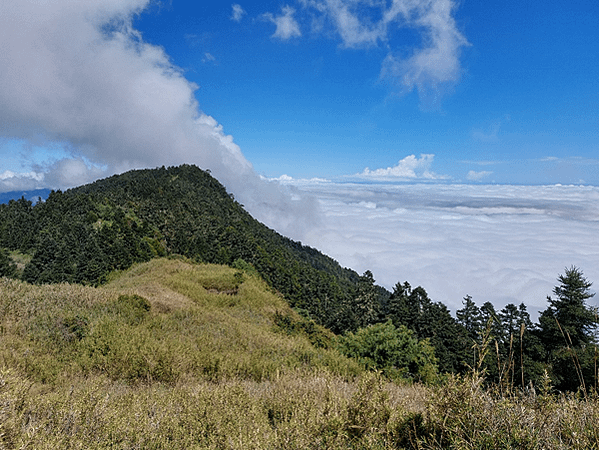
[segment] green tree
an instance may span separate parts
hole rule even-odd
[[[466,329],[469,338],[475,342],[479,342],[480,335],[483,329],[482,318],[480,308],[475,303],[470,295],[466,295],[463,300],[463,308],[456,311],[456,315],[458,322]]]
[[[0,205],[0,246],[13,250],[19,249],[24,252],[30,251],[34,245],[35,241],[36,233],[38,227],[33,213],[33,206],[32,202],[22,197],[18,200],[11,200],[6,204]]]
[[[435,354],[438,360],[439,370],[443,372],[460,372],[463,368],[464,352],[463,329],[454,319],[445,305],[439,302],[432,302],[424,288],[420,287],[413,289],[407,281],[402,284],[396,284],[388,302],[388,316],[393,322],[396,327],[403,325],[415,332],[418,339],[428,339],[435,350]]]
[[[57,242],[51,234],[45,231],[40,238],[39,243],[31,260],[24,268],[23,279],[30,283],[50,283],[54,281],[52,276],[53,272],[53,265],[56,259],[59,247]]]
[[[464,330],[465,364],[471,367],[475,367],[481,355],[477,350],[482,343],[482,337],[485,330],[482,320],[481,310],[475,303],[470,295],[466,295],[463,300],[463,308],[456,311],[457,322],[462,326]]]
[[[540,358],[543,353],[542,345],[536,333],[536,329],[531,320],[525,304],[521,302],[520,306],[510,303],[505,306],[497,315],[501,332],[497,337],[498,362],[500,374],[494,373],[501,378],[502,382],[520,386],[525,385],[531,381],[535,382],[540,379],[544,372],[544,368]],[[499,381],[498,377],[495,381]]]
[[[393,291],[389,299],[388,313],[396,326],[403,325],[416,331],[418,321],[419,321],[421,306],[416,295],[414,295],[410,284],[406,281],[402,284],[398,282],[394,287]]]
[[[520,325],[520,316],[518,308],[515,304],[508,304],[500,311],[499,316],[505,339],[509,341],[510,336],[514,336],[519,333]]]
[[[541,313],[539,320],[541,329],[540,334],[547,349],[552,350],[567,345],[577,347],[595,342],[593,331],[597,328],[596,312],[585,303],[596,294],[590,292],[591,283],[584,276],[581,270],[573,266],[565,270],[565,274],[559,275],[558,280],[560,284],[553,289],[554,297],[548,296],[547,298],[549,305],[547,309]]]
[[[492,338],[501,341],[503,337],[504,332],[501,326],[501,322],[498,314],[495,309],[493,304],[487,301],[481,306],[480,311],[480,321],[482,327],[489,327]]]
[[[361,360],[367,367],[384,371],[387,375],[429,382],[434,381],[438,372],[436,359],[433,348],[427,340],[418,340],[414,332],[403,325],[397,328],[389,321],[373,325],[360,329],[354,333],[351,332],[339,339],[339,348],[345,355]]]
[[[359,278],[357,288],[357,294],[353,302],[355,309],[357,326],[361,328],[375,323],[378,317],[378,312],[379,306],[377,301],[378,297],[374,278],[372,272],[368,270]]]
[[[592,285],[584,276],[582,271],[575,266],[566,269],[564,274],[557,277],[560,284],[554,287],[553,291],[554,297],[547,296],[549,307],[540,314],[538,335],[546,351],[545,360],[551,368],[554,381],[558,389],[565,390],[574,390],[583,385],[591,383],[594,378],[593,359],[590,352],[591,344],[597,344],[593,333],[597,326],[597,319],[596,310],[588,306],[586,302],[595,295],[589,290]]]

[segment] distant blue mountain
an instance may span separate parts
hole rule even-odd
[[[24,191],[13,191],[4,193],[0,193],[0,204],[7,203],[11,200],[17,200],[23,197],[27,200],[37,203],[39,199],[46,200],[48,197],[51,191],[50,189],[36,189],[38,190]]]

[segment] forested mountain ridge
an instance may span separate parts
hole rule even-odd
[[[137,170],[114,176],[62,192],[53,190],[45,201],[35,205],[23,198],[0,206],[0,247],[34,256],[24,269],[23,279],[32,283],[73,282],[97,285],[105,280],[110,271],[126,269],[136,262],[146,261],[157,256],[180,254],[197,261],[233,265],[251,264],[271,286],[282,293],[294,307],[309,311],[314,319],[336,331],[354,328],[365,323],[352,323],[357,320],[351,299],[356,298],[360,277],[356,272],[341,267],[336,261],[314,249],[280,235],[251,217],[224,187],[206,171],[190,164],[177,167]],[[376,293],[384,298],[388,293],[379,287]]]

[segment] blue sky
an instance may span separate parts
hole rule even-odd
[[[16,6],[3,5],[3,46],[15,52],[3,55],[0,142],[4,170],[2,190],[27,184],[25,174],[17,180],[14,174],[45,173],[46,187],[73,185],[129,168],[186,162],[212,166],[210,158],[197,157],[188,149],[164,158],[157,151],[131,151],[127,141],[138,141],[164,109],[175,116],[166,116],[164,130],[177,121],[178,108],[188,108],[185,115],[210,117],[220,139],[229,139],[258,175],[273,179],[278,177],[442,182],[447,183],[556,184],[599,184],[599,10],[595,1],[558,2],[418,0],[302,0],[250,2],[204,2],[181,0],[91,0],[82,5],[73,0],[45,3],[24,0]],[[112,109],[123,127],[141,131],[116,142],[118,126],[106,119]],[[169,137],[162,144],[169,147],[180,145],[181,139]],[[148,90],[140,89],[152,77]],[[197,103],[186,105],[188,95]]]
[[[506,183],[599,183],[599,36],[596,25],[599,18],[599,6],[593,1],[561,2],[455,2],[444,26],[453,26],[462,39],[445,59],[455,58],[455,71],[437,80],[424,78],[422,91],[403,87],[399,77],[384,77],[384,61],[390,54],[407,59],[426,48],[431,29],[394,22],[373,42],[365,41],[352,45],[350,38],[344,38],[330,11],[323,13],[304,2],[278,2],[238,3],[243,12],[238,21],[233,20],[233,5],[220,2],[184,2],[174,0],[171,4],[151,7],[134,22],[146,41],[163,46],[174,62],[185,70],[185,77],[199,85],[196,95],[202,110],[216,118],[260,174],[270,177],[338,177],[362,172],[366,166],[372,169],[392,167],[408,155],[435,154],[431,170],[456,182],[468,181],[469,171],[478,173],[470,181]],[[361,25],[375,27],[382,8],[365,6],[349,10]],[[297,26],[296,33],[277,33],[276,20],[286,11]]]

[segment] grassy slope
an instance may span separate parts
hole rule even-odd
[[[0,448],[108,448],[280,448],[287,439],[305,443],[304,449],[320,439],[335,445],[346,442],[346,410],[353,397],[363,369],[332,349],[313,347],[307,334],[288,335],[274,324],[278,316],[300,323],[302,319],[257,276],[222,266],[190,263],[182,260],[157,259],[135,266],[100,288],[66,284],[37,286],[5,278],[0,281]],[[382,381],[371,377],[359,395],[371,394],[374,384],[383,397]],[[332,340],[330,332],[316,326],[320,343]],[[322,436],[323,427],[332,429]]]
[[[73,448],[237,449],[388,448],[598,448],[599,401],[596,397],[554,396],[547,385],[542,392],[522,394],[483,389],[480,377],[451,378],[438,387],[400,386],[363,372],[355,363],[339,355],[334,349],[316,348],[309,342],[316,334],[321,345],[332,337],[318,326],[310,335],[299,333],[289,335],[276,326],[277,317],[287,317],[292,324],[302,320],[256,276],[223,266],[191,264],[181,260],[158,259],[132,267],[99,289],[69,284],[36,286],[0,277],[0,448],[68,449]]]
[[[282,370],[325,368],[341,375],[357,374],[359,370],[356,364],[330,350],[313,348],[307,336],[290,336],[278,330],[274,323],[277,313],[301,321],[282,298],[272,293],[261,279],[253,275],[223,266],[204,264],[193,264],[179,260],[157,259],[135,266],[99,289],[67,284],[35,286],[14,280],[3,280],[0,313],[3,323],[3,339],[7,345],[0,349],[2,360],[36,381],[47,383],[59,383],[64,376],[86,376],[99,373],[116,380],[175,382],[184,377],[201,377],[214,380],[240,376],[258,381],[270,378]],[[332,334],[317,326],[317,332],[330,341]]]

